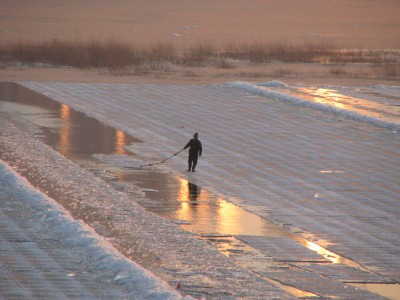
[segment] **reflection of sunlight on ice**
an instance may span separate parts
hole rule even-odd
[[[182,178],[179,178],[180,185],[178,199],[180,201],[183,203],[185,202],[189,202],[189,194],[188,181]]]
[[[59,137],[59,143],[60,151],[63,155],[67,156],[71,154],[71,145],[74,143],[71,140],[71,128],[72,124],[71,117],[71,108],[67,105],[61,103],[59,114],[61,121],[61,127]],[[114,154],[120,154],[122,155],[127,153],[124,147],[127,145],[127,140],[126,136],[124,132],[120,130],[116,130],[115,135]]]
[[[309,100],[331,106],[341,109],[349,111],[353,111],[364,115],[378,118],[382,118],[386,114],[391,114],[393,113],[390,108],[378,102],[364,99],[357,98],[345,95],[333,89],[321,88],[302,88],[304,87],[296,89],[300,92],[305,95],[303,97],[309,98]]]
[[[218,232],[226,233],[226,234],[234,232],[239,232],[243,231],[243,228],[241,228],[241,222],[237,222],[240,213],[237,206],[234,205],[222,200],[223,199],[218,199],[220,200],[218,212],[219,221],[218,224]]]
[[[335,173],[339,174],[342,173],[346,173],[344,171],[330,170],[322,170],[318,172],[323,173],[328,173],[326,174],[331,173]]]
[[[335,91],[327,89],[319,88],[310,93],[314,96],[314,100],[317,102],[335,106],[342,109],[349,109],[350,107],[344,103],[340,102],[340,101],[344,99],[342,95],[335,93]]]
[[[125,154],[126,152],[124,148],[126,145],[125,138],[125,134],[124,132],[120,130],[116,130],[116,135],[115,150],[114,154]]]
[[[280,287],[284,290],[296,297],[300,298],[310,298],[310,299],[314,298],[318,298],[318,295],[313,293],[301,290],[295,287],[289,285],[285,285],[280,282],[270,279],[271,282]]]
[[[61,104],[60,111],[60,116],[62,123],[62,127],[60,131],[60,151],[63,155],[68,156],[70,152],[70,125],[71,127],[70,120],[70,107],[64,104]]]
[[[305,239],[295,237],[295,241],[296,240],[301,244],[311,250],[318,253],[319,254],[328,260],[335,264],[341,264],[361,270],[369,273],[370,271],[362,266],[356,262],[339,255],[334,253],[330,251],[325,248],[318,245]],[[318,243],[325,245],[331,245],[328,241],[320,239]]]
[[[189,220],[191,219],[190,206],[189,201],[190,203],[189,194],[188,181],[182,178],[179,179],[180,186],[178,194],[178,201],[180,201],[180,205],[179,208],[177,212],[177,218],[180,220]]]
[[[333,263],[337,264],[342,263],[341,257],[318,245],[309,241],[305,241],[305,243],[303,243],[304,246],[311,250],[316,252],[325,258],[329,260]]]
[[[220,197],[215,196],[182,178],[179,178],[179,189],[177,199],[180,203],[176,213],[176,218],[181,221],[188,221],[197,231],[208,234],[237,235],[253,235],[276,236],[281,236],[285,234],[280,227],[248,212],[237,206],[227,201]]]

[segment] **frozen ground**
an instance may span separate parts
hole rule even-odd
[[[71,84],[27,82],[23,84],[125,131],[144,141],[140,150],[137,146],[134,151],[152,159],[164,158],[182,148],[194,132],[199,132],[204,148],[204,155],[199,165],[199,174],[186,176],[197,183],[227,197],[232,201],[249,210],[280,223],[284,223],[313,234],[316,240],[322,239],[328,241],[332,249],[372,267],[383,268],[386,274],[399,280],[398,216],[400,208],[398,197],[400,193],[400,146],[399,135],[387,129],[347,119],[347,114],[334,114],[288,105],[282,102],[224,86],[214,85],[208,86],[156,85]],[[186,165],[186,159],[184,154],[164,166],[183,175]],[[399,88],[388,88],[394,96],[399,97]]]
[[[132,150],[150,162],[157,161],[181,149],[194,132],[198,131],[205,150],[196,174],[186,174],[186,158],[184,154],[171,160],[162,167],[183,176],[202,187],[221,195],[249,211],[275,222],[312,241],[354,261],[378,275],[386,282],[400,280],[399,252],[400,248],[398,231],[400,227],[399,182],[400,144],[397,125],[386,112],[371,118],[366,108],[353,114],[352,107],[336,109],[300,99],[298,94],[304,93],[303,87],[274,84],[261,87],[248,83],[236,83],[206,86],[133,84],[81,84],[25,82],[24,85],[131,134],[144,142],[132,146]],[[364,89],[379,94],[384,103],[396,108],[399,91],[397,87],[379,86]],[[10,128],[8,143],[39,168],[47,168],[27,153],[23,138],[15,139]],[[364,104],[376,97],[355,89],[328,87],[338,93],[352,95]],[[255,238],[242,237],[252,246],[263,248],[279,257],[285,254],[285,243],[277,250]],[[202,276],[218,277],[217,272],[204,267],[208,255],[202,254],[199,265],[203,265]],[[299,275],[293,271],[290,278],[276,273],[266,275],[282,282],[299,279]],[[126,208],[123,200],[107,204],[106,210]],[[164,253],[175,259],[179,250],[172,248]],[[237,270],[243,281],[256,279]],[[261,284],[256,280],[251,291],[256,295]],[[173,237],[169,224],[159,227]],[[145,245],[153,244],[150,236],[146,235]],[[189,264],[199,263],[199,257],[194,261],[185,256]],[[47,169],[58,160],[49,160]],[[87,183],[92,186],[99,190],[98,183]],[[194,274],[192,269],[187,275],[189,279]],[[199,256],[198,247],[191,250]],[[133,231],[150,230],[136,227]],[[190,244],[180,242],[183,249]],[[228,263],[218,258],[220,265]],[[326,267],[324,272],[336,272]],[[162,250],[153,249],[158,255]],[[166,238],[167,246],[172,238]],[[210,263],[215,265],[216,256]],[[316,87],[306,87],[316,91]],[[221,276],[230,278],[223,272]],[[139,217],[143,212],[134,215]]]

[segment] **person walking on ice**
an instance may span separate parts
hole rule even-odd
[[[198,157],[202,155],[202,146],[200,141],[198,138],[198,133],[195,133],[193,137],[187,144],[183,149],[185,149],[189,148],[188,164],[188,168],[187,172],[195,172],[195,170],[197,163]]]

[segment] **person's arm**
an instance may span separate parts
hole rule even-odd
[[[202,146],[200,141],[199,144],[199,151],[198,149],[199,153],[199,156],[203,155],[202,154]]]
[[[186,149],[191,146],[192,140],[190,140],[183,149]]]

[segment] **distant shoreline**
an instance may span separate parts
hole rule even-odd
[[[353,76],[349,73],[340,75],[332,75],[329,67],[313,64],[279,64],[275,65],[271,65],[267,68],[260,67],[254,68],[241,68],[223,71],[209,68],[195,68],[179,69],[173,72],[165,73],[151,73],[144,75],[110,75],[107,70],[93,69],[82,70],[77,68],[33,67],[28,66],[0,67],[0,81],[11,81],[15,82],[22,81],[44,81],[78,83],[103,83],[168,84],[193,84],[197,85],[210,84],[222,84],[227,82],[240,80],[260,83],[275,80],[279,80],[286,83],[316,85],[351,86],[366,86],[379,84],[393,86],[400,86],[400,80],[391,78],[367,77]],[[369,67],[346,66],[344,70],[348,69],[355,73],[374,70]],[[280,74],[281,70],[294,72],[288,75]]]
[[[210,82],[214,83],[240,80],[263,81],[278,79],[291,82],[305,80],[309,82],[318,80],[326,83],[342,81],[364,81],[387,82],[400,84],[400,51],[396,50],[338,49],[332,44],[319,43],[291,44],[283,42],[268,44],[253,43],[249,44],[229,44],[222,47],[203,42],[184,49],[175,48],[172,44],[159,42],[151,45],[138,45],[134,46],[115,40],[64,41],[55,39],[38,42],[19,42],[0,45],[0,79],[7,80],[17,76],[24,80],[38,80],[46,74],[51,74],[50,81],[61,76],[59,80],[64,81],[64,75],[58,76],[57,73],[67,74],[73,72],[81,74],[73,76],[73,80],[78,80],[77,77],[90,82],[90,77],[101,77],[108,82],[137,80],[141,81],[174,82]]]
[[[322,1],[318,0],[207,0],[197,1],[175,0],[117,0],[113,1],[59,0],[51,6],[48,0],[32,0],[28,1],[3,1],[0,23],[0,80],[48,80],[78,82],[128,82],[206,84],[240,80],[261,82],[276,79],[287,82],[344,85],[354,84],[359,85],[384,84],[399,85],[400,23],[398,16],[400,5],[399,1],[359,0]]]

